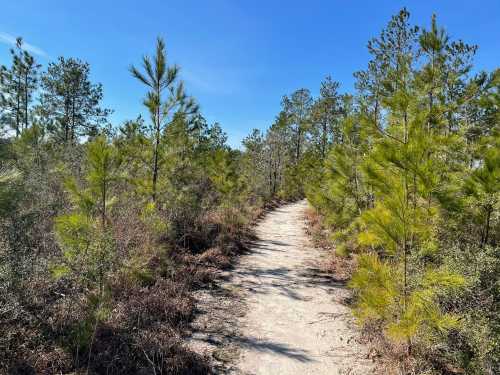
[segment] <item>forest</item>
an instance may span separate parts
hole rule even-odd
[[[315,234],[332,249],[329,255],[334,276],[340,268],[353,295],[350,305],[364,337],[371,343],[380,361],[403,374],[500,374],[500,69],[479,72],[473,65],[478,46],[450,37],[433,15],[425,25],[414,25],[406,8],[391,18],[380,34],[366,43],[370,57],[364,70],[355,72],[355,91],[343,93],[341,83],[329,76],[319,83],[319,95],[303,87],[282,97],[281,109],[267,130],[252,130],[239,150],[230,147],[220,123],[207,123],[197,102],[184,88],[181,68],[171,63],[164,40],[159,36],[153,50],[130,64],[130,80],[140,81],[145,91],[136,93],[147,114],[118,124],[110,124],[111,109],[103,107],[103,86],[90,80],[91,66],[80,58],[60,57],[43,67],[25,48],[22,37],[11,51],[11,60],[0,71],[0,374],[213,374],[210,360],[187,346],[188,326],[199,310],[193,292],[217,283],[218,270],[228,270],[254,239],[252,228],[264,212],[286,202],[307,199],[319,223]]]

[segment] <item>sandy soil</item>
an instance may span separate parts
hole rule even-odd
[[[344,285],[336,281],[329,275],[321,273],[318,266],[323,254],[311,245],[305,231],[304,212],[308,204],[304,201],[279,208],[267,214],[257,227],[256,232],[259,239],[254,245],[249,254],[242,257],[238,265],[230,272],[231,276],[217,292],[210,297],[212,308],[197,321],[194,336],[194,343],[205,343],[205,352],[211,352],[212,357],[221,362],[220,371],[236,374],[350,374],[370,374],[375,367],[367,357],[368,349],[358,342],[358,335],[349,308],[342,303],[350,294]]]

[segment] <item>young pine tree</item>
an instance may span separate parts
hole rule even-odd
[[[415,55],[413,43],[415,35],[406,31],[409,26],[404,22],[391,23],[385,41],[392,36],[409,36],[407,46],[398,45],[399,39],[388,45],[394,45],[395,64],[388,65],[381,109],[386,113],[387,122],[380,137],[374,138],[374,145],[364,164],[364,176],[368,184],[373,187],[375,202],[373,207],[363,212],[360,218],[362,231],[358,237],[358,243],[368,251],[360,257],[360,265],[352,280],[351,284],[358,294],[357,313],[361,319],[375,319],[380,321],[388,336],[398,342],[405,343],[409,354],[415,341],[430,339],[458,325],[457,316],[441,309],[439,297],[448,290],[462,286],[464,279],[440,264],[438,255],[440,250],[437,228],[440,217],[440,206],[435,194],[445,188],[447,183],[446,175],[450,167],[447,161],[447,147],[455,143],[455,135],[445,129],[447,111],[451,110],[444,101],[438,101],[441,76],[446,65],[440,59],[447,42],[446,34],[438,29],[433,18],[431,31],[424,31],[420,39],[420,49],[429,53],[428,61],[419,72],[415,72]]]
[[[161,164],[162,133],[171,120],[174,113],[179,112],[190,114],[197,112],[198,108],[193,99],[188,97],[185,93],[183,82],[179,80],[179,67],[175,65],[168,66],[167,61],[167,56],[163,39],[157,38],[156,52],[152,62],[150,56],[144,56],[142,64],[143,72],[133,66],[130,67],[130,71],[134,77],[146,86],[149,90],[144,100],[144,104],[150,113],[152,124],[151,134],[152,138],[153,151],[151,185],[151,193],[152,201],[155,202],[157,197],[157,187]]]
[[[75,178],[71,177],[66,180],[66,188],[72,203],[72,208],[70,212],[60,216],[56,219],[55,230],[62,253],[61,262],[53,268],[53,272],[56,277],[71,277],[81,286],[89,289],[94,296],[98,307],[103,303],[107,278],[117,259],[112,233],[112,226],[111,211],[116,198],[114,189],[120,178],[120,158],[116,150],[103,135],[87,144],[86,172],[83,184],[79,184]]]

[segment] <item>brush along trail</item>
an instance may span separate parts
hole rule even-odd
[[[219,349],[212,352],[212,356],[226,362],[226,372],[234,374],[301,374],[331,375],[340,374],[359,375],[372,373],[375,366],[367,357],[368,349],[360,343],[350,309],[343,302],[350,295],[344,283],[337,281],[330,275],[321,272],[319,266],[324,252],[313,247],[306,233],[304,214],[308,204],[304,201],[286,205],[268,213],[256,228],[257,239],[247,255],[242,256],[221,289],[227,292],[220,292],[211,303],[212,307],[201,325],[206,329],[198,332],[197,340],[219,344]]]

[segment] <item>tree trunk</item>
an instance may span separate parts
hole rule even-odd
[[[158,157],[160,136],[158,127],[156,131],[156,136],[154,152],[154,163],[153,167],[152,188],[152,198],[153,202],[156,202],[156,190],[158,174]]]
[[[322,144],[321,151],[322,159],[325,159],[326,153],[327,134],[327,125],[326,121],[323,122],[322,137]]]
[[[301,128],[299,122],[297,125],[297,134],[296,151],[296,164],[298,164],[300,156],[301,137]]]
[[[74,141],[75,137],[75,98],[72,98],[72,105],[71,114],[72,118],[71,123],[71,128],[70,133],[71,141]]]
[[[17,83],[17,93],[16,98],[17,102],[16,107],[16,137],[19,137],[20,133],[21,120],[20,116],[21,112],[21,94],[22,96],[21,87],[21,73],[19,73],[17,77],[18,78]]]
[[[152,187],[152,198],[153,202],[156,202],[157,194],[157,190],[158,168],[159,150],[160,142],[161,128],[160,107],[156,108],[155,131],[155,135],[154,160],[153,168]],[[157,93],[159,98],[160,93],[158,89]]]
[[[24,106],[25,104],[24,110],[25,114],[24,115],[24,121],[25,125],[24,128],[27,129],[28,129],[28,101],[29,97],[28,80],[28,71],[26,68],[25,77],[25,83],[24,81],[25,87],[25,96],[24,100],[25,100]]]

